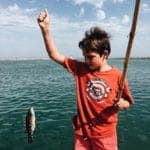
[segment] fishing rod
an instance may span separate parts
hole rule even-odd
[[[132,22],[131,30],[129,36],[128,46],[127,47],[126,54],[124,62],[123,71],[119,85],[119,89],[117,90],[119,90],[117,96],[117,100],[118,102],[120,98],[121,98],[124,86],[125,78],[126,78],[127,70],[129,62],[131,52],[133,41],[135,36],[135,32],[137,24],[138,17],[139,13],[139,11],[141,0],[136,0],[135,6],[133,19]]]

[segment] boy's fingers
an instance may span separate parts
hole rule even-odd
[[[48,10],[45,8],[44,10],[46,14],[47,16],[48,14]]]
[[[49,17],[49,14],[47,9],[45,7],[44,11],[45,15],[44,13],[45,17]]]
[[[40,16],[45,17],[46,16],[46,12],[44,11],[43,10],[40,14]]]
[[[38,21],[41,22],[43,21],[43,17],[40,15],[39,14]]]
[[[112,101],[114,101],[113,107],[114,106],[118,111],[119,107],[118,99],[116,98]]]
[[[113,101],[115,105],[118,101],[118,99],[116,98],[114,99],[113,100]]]
[[[114,104],[113,107],[117,110],[119,110],[119,105],[118,104]]]
[[[46,18],[47,14],[48,13],[44,10],[45,11],[41,11],[38,18],[38,21],[41,22]]]

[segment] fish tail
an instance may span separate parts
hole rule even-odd
[[[33,141],[33,137],[32,136],[28,136],[28,143],[32,143]]]

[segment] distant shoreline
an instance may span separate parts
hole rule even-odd
[[[132,57],[129,59],[150,59],[150,57]],[[124,57],[111,57],[113,58],[109,58],[112,59],[124,59]]]
[[[22,61],[35,60],[52,60],[48,58],[0,58],[0,61]],[[148,59],[149,61],[150,57],[132,57],[130,58],[131,60],[138,59]],[[114,59],[117,60],[122,60],[125,58],[121,57],[111,57],[108,59],[112,60]],[[75,58],[78,59],[83,59],[81,58]]]

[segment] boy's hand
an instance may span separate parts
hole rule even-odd
[[[50,21],[48,11],[46,9],[43,11],[41,11],[37,19],[39,25],[41,29],[48,29],[49,27],[49,23]]]
[[[130,107],[130,103],[126,100],[122,98],[120,98],[119,101],[116,99],[114,101],[114,107],[115,107],[119,110],[121,110],[126,109]]]

